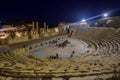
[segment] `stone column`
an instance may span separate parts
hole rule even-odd
[[[40,23],[36,22],[36,27],[37,33],[39,30],[39,24]]]
[[[46,31],[46,22],[44,22],[44,31]]]
[[[35,28],[35,23],[36,22],[32,21],[32,30],[36,29]]]
[[[49,25],[47,25],[47,27],[46,31],[48,31]]]

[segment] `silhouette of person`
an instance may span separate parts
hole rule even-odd
[[[74,49],[72,53],[75,54],[75,53]]]
[[[71,59],[73,56],[73,52],[70,56]]]
[[[59,57],[58,53],[56,53],[56,59],[60,58]]]

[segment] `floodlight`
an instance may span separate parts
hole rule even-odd
[[[87,20],[83,19],[82,18],[82,22],[85,22]]]
[[[103,16],[106,17],[108,16],[108,13],[104,13]]]

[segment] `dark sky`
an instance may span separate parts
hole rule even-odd
[[[28,18],[37,19],[42,21],[46,21],[52,24],[55,24],[61,21],[72,22],[76,22],[81,20],[81,18],[87,18],[103,13],[103,12],[112,11],[119,9],[120,9],[120,0],[0,0],[0,19],[7,19],[18,18],[16,19],[23,18]]]

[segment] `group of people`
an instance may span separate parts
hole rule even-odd
[[[59,54],[57,53],[55,55],[51,55],[50,54],[49,59],[60,59]],[[76,51],[72,51],[71,55],[70,53],[70,58],[72,58],[74,56],[75,52]]]
[[[59,56],[57,52],[56,55],[50,55],[50,57],[48,58],[53,59],[59,59]]]
[[[67,40],[64,41],[64,42],[57,44],[58,41],[56,40],[52,42],[52,44],[56,43],[56,46],[60,47],[64,47],[63,48],[67,46],[67,44],[71,43]],[[51,55],[50,54],[49,59],[60,59],[59,54],[57,53],[55,55]],[[70,55],[70,59],[71,58],[74,56],[75,52],[74,49]]]
[[[58,43],[58,47],[66,47],[67,45],[67,44],[71,43],[67,41],[69,40],[65,40],[65,41],[59,44]]]

